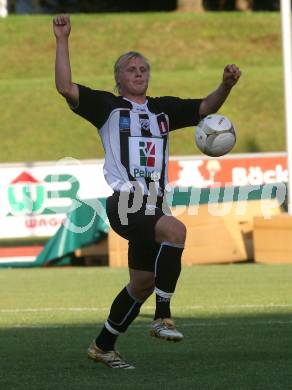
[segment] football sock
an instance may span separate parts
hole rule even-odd
[[[168,297],[164,297],[160,296],[156,291],[156,308],[155,312],[154,319],[155,320],[159,318],[169,318],[171,317],[170,302],[170,301],[172,294],[169,294]]]
[[[111,332],[104,326],[99,335],[96,339],[96,344],[98,347],[99,348],[104,351],[109,351],[113,350],[118,336],[118,334],[114,334]]]
[[[144,301],[139,300],[130,294],[128,287],[125,287],[117,296],[113,302],[110,311],[109,317],[105,323],[104,327],[99,335],[96,339],[96,345],[101,349],[105,351],[113,350],[117,338],[120,333],[124,333],[137,316]]]
[[[156,309],[154,319],[163,318],[171,318],[170,301],[173,294],[175,290],[176,284],[180,274],[181,270],[181,256],[184,248],[184,244],[175,244],[171,243],[163,242],[160,247],[156,260],[155,265],[155,282],[156,304]]]

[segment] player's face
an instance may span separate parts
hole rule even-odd
[[[129,98],[135,96],[145,96],[148,86],[149,76],[149,72],[148,67],[144,60],[140,57],[136,57],[131,59],[123,65],[120,71],[119,76],[120,90],[122,95]]]

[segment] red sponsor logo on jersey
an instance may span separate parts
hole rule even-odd
[[[147,141],[140,141],[139,144],[140,166],[150,167],[154,167],[155,165],[155,143],[154,143]]]

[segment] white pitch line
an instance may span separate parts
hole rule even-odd
[[[200,320],[201,321],[193,322],[181,323],[177,321],[179,328],[196,327],[218,327],[231,326],[234,321],[220,321],[208,320],[204,321]],[[240,322],[243,327],[249,326],[262,325],[292,325],[292,320],[243,320],[241,319],[236,322]],[[10,325],[1,328],[17,329],[18,328],[28,328],[28,329],[32,328],[41,329],[45,328],[50,329],[52,328],[57,329],[62,329],[66,328],[66,324],[58,325],[52,325],[48,324],[38,325],[31,324],[27,325],[23,324],[19,324],[15,325]],[[92,327],[96,328],[97,325],[94,324],[90,325],[74,324],[73,327],[76,328],[85,328]],[[147,329],[148,328],[147,324],[133,324],[129,329],[136,328],[143,328]]]
[[[244,308],[260,308],[258,309],[265,308],[292,308],[292,303],[290,304],[281,304],[270,303],[266,304],[237,304],[217,305],[208,305],[210,306],[198,305],[188,306],[185,308],[190,309],[233,309]]]
[[[179,307],[175,308],[175,311],[178,312],[186,310],[217,310],[240,309],[266,309],[275,308],[273,309],[282,308],[292,308],[292,304],[282,304],[269,303],[265,304],[237,304],[215,305],[195,305]],[[110,306],[106,307],[63,307],[31,308],[26,308],[4,309],[0,309],[0,313],[14,313],[37,312],[35,313],[44,312],[88,312],[109,311]],[[141,308],[148,310],[154,310],[156,306],[144,306]]]
[[[60,308],[54,308],[51,307],[47,308],[30,308],[22,309],[18,308],[14,309],[0,309],[0,313],[18,313],[33,312],[31,313],[37,312],[35,313],[44,312],[93,312],[104,311],[109,310],[109,306],[108,308],[80,308],[76,307]]]

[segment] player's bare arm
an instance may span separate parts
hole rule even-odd
[[[227,98],[231,90],[236,84],[241,76],[241,72],[239,68],[234,64],[228,64],[224,69],[222,81],[218,88],[207,96],[202,102],[199,111],[202,116],[217,112],[223,104]]]
[[[53,28],[56,39],[56,48],[55,71],[55,81],[56,87],[59,93],[66,98],[68,102],[72,107],[76,107],[79,102],[79,90],[76,84],[72,83],[72,79],[70,62],[69,51],[69,37],[71,29],[70,19],[69,15],[57,15],[53,20]]]

